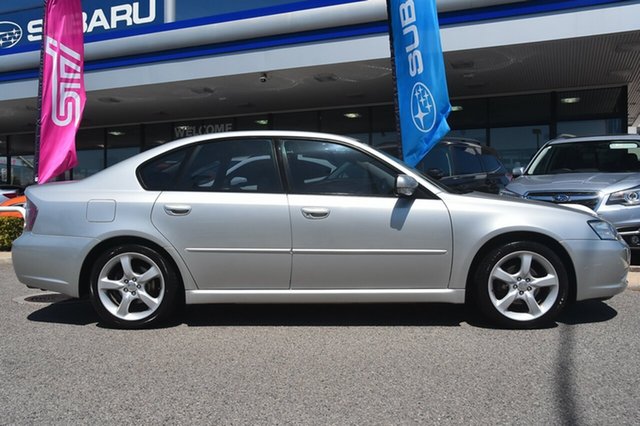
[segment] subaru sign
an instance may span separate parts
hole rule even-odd
[[[139,27],[143,25],[158,24],[163,23],[163,0],[83,0],[83,30],[85,35],[104,34],[109,34],[108,38],[115,38],[121,36],[117,33]],[[0,55],[40,49],[43,29],[42,19],[43,11],[42,7],[1,14],[0,19]]]

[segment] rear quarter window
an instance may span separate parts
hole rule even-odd
[[[142,165],[138,171],[138,177],[143,187],[148,190],[170,190],[174,187],[183,163],[187,155],[188,149],[181,149],[183,150],[174,151],[163,155]]]

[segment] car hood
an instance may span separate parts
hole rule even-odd
[[[614,192],[640,186],[640,173],[565,173],[561,174],[526,176],[518,177],[507,186],[507,190],[523,195],[530,192],[549,191],[577,191]]]

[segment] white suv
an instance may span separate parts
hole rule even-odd
[[[590,208],[603,218],[614,224],[631,248],[640,249],[640,135],[612,135],[593,137],[564,137],[547,142],[536,154],[526,169],[513,172],[521,175],[510,183],[500,194],[561,204],[580,204]]]

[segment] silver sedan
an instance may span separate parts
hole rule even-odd
[[[217,303],[330,303],[423,302],[472,303],[499,326],[522,328],[538,327],[553,321],[566,304],[578,300],[610,298],[626,288],[630,251],[615,229],[592,213],[530,201],[510,199],[479,193],[453,194],[410,167],[350,138],[317,133],[273,132],[241,132],[199,136],[168,143],[121,162],[81,181],[49,184],[29,187],[25,231],[13,245],[13,260],[17,277],[28,286],[51,290],[75,297],[89,297],[105,325],[126,328],[148,327],[168,319],[182,304]]]

